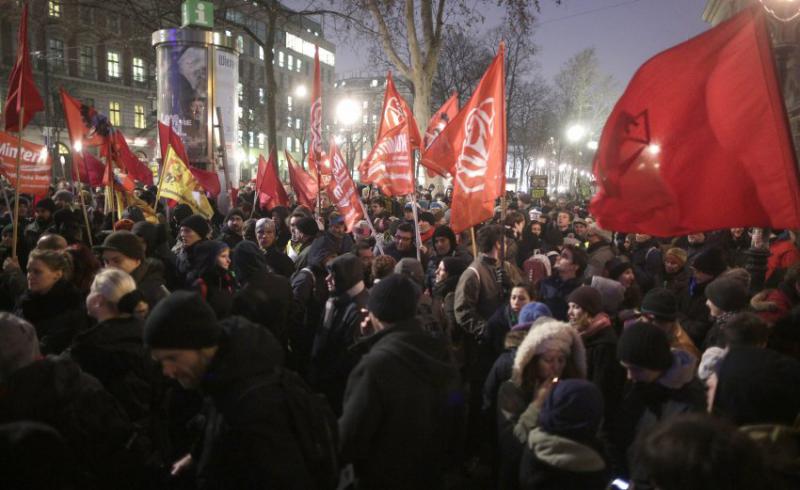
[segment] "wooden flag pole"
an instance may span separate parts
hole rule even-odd
[[[471,246],[474,259],[478,257],[476,240],[474,226],[472,226],[471,228],[470,226]]]
[[[21,159],[22,147],[22,131],[23,133],[22,123],[25,119],[25,106],[23,105],[20,109],[19,119],[20,123],[20,127],[18,129],[18,142],[16,159],[15,174],[16,179],[14,208],[13,217],[14,217],[12,237],[12,258],[16,259],[18,250],[19,220],[20,222],[19,210],[20,188]]]
[[[77,187],[81,206],[87,231],[87,236],[90,247],[93,247],[93,242],[92,231],[89,220],[84,197],[82,184],[79,179]]]
[[[410,195],[412,206],[413,217],[415,230],[416,249],[417,255],[417,259],[421,264],[421,254],[420,247],[422,244],[421,239],[421,235],[419,229],[419,224],[416,198],[414,190]]]

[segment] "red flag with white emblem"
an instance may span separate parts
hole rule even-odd
[[[356,223],[364,217],[364,211],[355,185],[349,172],[348,168],[333,139],[330,143],[330,161],[332,174],[331,179],[326,188],[327,193],[331,202],[335,205],[340,214],[344,217],[348,232],[352,231]]]

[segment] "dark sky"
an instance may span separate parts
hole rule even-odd
[[[700,19],[706,0],[563,0],[560,6],[549,0],[541,0],[542,8],[533,40],[540,48],[539,62],[542,75],[551,80],[566,60],[583,49],[592,46],[596,47],[601,69],[605,74],[612,75],[624,86],[639,66],[654,54],[697,35],[710,27]],[[362,44],[339,40],[332,29],[326,29],[327,36],[337,43],[337,77],[360,71],[369,72],[371,68],[366,63],[367,56]],[[480,7],[487,13],[486,27],[497,25],[503,12],[498,9],[487,9],[484,4]],[[289,0],[287,4],[297,7],[309,4],[307,0]]]

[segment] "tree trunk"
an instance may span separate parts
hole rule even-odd
[[[276,106],[277,86],[275,80],[274,55],[273,50],[275,43],[275,34],[278,12],[275,8],[268,8],[268,27],[264,51],[265,59],[264,63],[265,71],[265,77],[267,85],[266,103],[267,141],[267,151],[270,152],[273,147],[277,150],[277,137]],[[277,158],[275,162],[276,167],[275,170],[277,176],[279,174]]]

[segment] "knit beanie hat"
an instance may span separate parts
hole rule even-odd
[[[369,311],[381,321],[396,322],[409,319],[415,317],[420,292],[419,287],[409,278],[401,274],[392,274],[380,280],[370,291],[367,307]]]
[[[613,238],[613,234],[611,231],[600,229],[595,223],[588,228],[587,234],[593,234],[598,236],[606,242],[611,242]]]
[[[40,200],[35,204],[35,208],[37,209],[41,208],[47,210],[51,213],[55,213],[56,207],[54,201],[50,198],[45,198]]]
[[[568,302],[575,303],[591,316],[595,316],[602,311],[602,298],[600,292],[590,286],[582,286],[575,289],[568,297]]]
[[[616,280],[627,270],[633,267],[631,263],[622,259],[618,257],[615,257],[607,262],[605,267],[608,271],[610,278]]]
[[[722,252],[719,248],[709,248],[698,253],[695,257],[691,265],[697,270],[704,273],[715,277],[724,272],[727,267]]]
[[[148,316],[144,328],[144,344],[150,348],[177,349],[184,349],[191,350],[218,345],[222,330],[218,323],[214,310],[202,298],[198,293],[186,291],[176,291],[160,301]]]
[[[687,263],[688,257],[687,252],[683,249],[676,247],[674,247],[667,250],[665,254],[665,258],[667,256],[671,257],[680,263],[681,267]]]
[[[533,323],[542,317],[548,317],[552,318],[553,314],[547,305],[539,302],[534,301],[525,305],[520,311],[517,324],[512,327],[511,331],[516,331],[529,329]]]
[[[29,322],[9,313],[4,312],[0,314],[0,382],[2,382],[15,371],[30,364],[40,356],[39,343],[35,329]]]
[[[106,237],[102,245],[95,246],[94,250],[101,252],[108,250],[118,252],[127,257],[132,259],[141,260],[145,260],[145,248],[141,239],[135,234],[130,231],[122,230],[115,231]]]
[[[433,235],[434,242],[437,237],[443,237],[447,238],[450,242],[452,247],[455,248],[456,244],[456,236],[452,229],[448,225],[443,225],[436,228]]]
[[[74,199],[73,193],[65,189],[63,189],[58,191],[53,195],[53,199],[63,200],[68,203],[72,203]]]
[[[434,215],[430,212],[426,211],[419,214],[418,218],[420,222],[424,221],[428,223],[432,226],[434,226],[436,222]]]
[[[637,322],[624,329],[619,339],[617,347],[617,357],[619,361],[655,371],[666,371],[672,364],[673,360],[668,339],[665,332],[652,324],[643,322]]]
[[[232,217],[237,216],[239,216],[242,220],[246,220],[245,215],[241,208],[232,208],[227,214],[225,218],[225,222],[229,221]]]
[[[186,227],[192,230],[199,235],[202,239],[206,239],[211,230],[210,226],[205,218],[201,215],[197,214],[194,214],[189,216],[179,223],[181,227]]]
[[[423,287],[424,283],[424,272],[421,264],[417,259],[411,258],[403,258],[395,265],[394,272],[397,274],[402,274],[412,279],[419,287]]]
[[[677,315],[678,308],[677,304],[677,300],[673,292],[665,288],[656,288],[649,291],[642,300],[641,309],[643,313],[651,314],[659,320],[670,321],[674,321]]]
[[[723,311],[728,312],[733,312],[742,310],[749,304],[750,296],[745,285],[741,281],[731,277],[719,277],[709,283],[705,290],[706,298]]]
[[[313,218],[309,217],[303,217],[298,220],[295,226],[301,232],[305,235],[313,237],[319,233],[319,228],[317,222]]]
[[[578,441],[587,441],[592,439],[597,435],[603,416],[603,397],[598,387],[590,381],[582,379],[565,379],[557,382],[546,398],[539,414],[539,426],[545,432]]]

